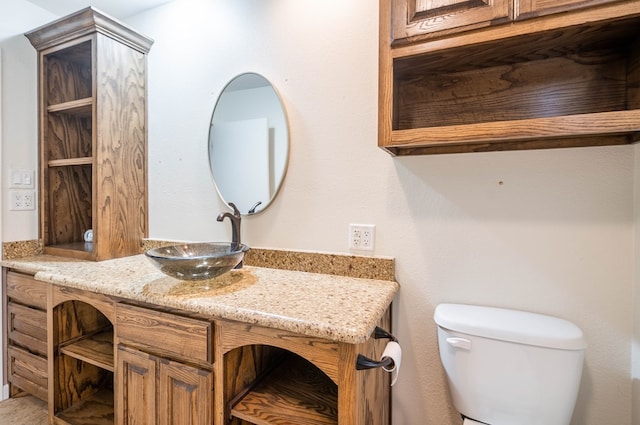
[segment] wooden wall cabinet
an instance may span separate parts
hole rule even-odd
[[[5,284],[7,323],[8,382],[11,386],[11,395],[15,395],[23,391],[31,394],[45,401],[48,397],[47,336],[47,284],[33,280],[32,276],[5,270],[3,280]]]
[[[390,0],[392,4],[392,31],[394,43],[406,43],[484,27],[500,25],[516,20],[528,19],[546,15],[597,6],[609,3],[619,2],[624,0]]]
[[[153,41],[90,7],[25,34],[38,53],[40,175],[39,179],[40,233],[47,253],[91,260],[101,260],[141,253],[140,241],[148,234],[147,217],[148,213],[147,200],[146,56]],[[92,243],[86,243],[83,236],[90,228],[93,233]]]
[[[496,26],[463,28],[458,32],[431,34],[431,38],[393,39],[393,7],[408,0],[380,0],[379,146],[394,155],[407,155],[630,144],[640,140],[640,1],[575,1],[553,2],[556,7],[545,1],[521,2],[516,10],[524,16],[547,15]],[[436,3],[420,2],[423,6]]]

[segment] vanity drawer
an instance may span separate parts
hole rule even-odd
[[[6,278],[6,288],[8,298],[25,305],[36,307],[45,310],[47,306],[47,289],[48,285],[46,283],[37,281],[30,275],[9,271]]]
[[[47,373],[47,362],[46,358],[33,354],[14,346],[9,346],[7,350],[8,358],[8,381],[19,388],[47,402],[47,388],[48,384]]]
[[[212,350],[213,332],[213,326],[211,322],[124,304],[116,304],[116,333],[119,342],[136,347],[140,347],[149,351],[163,355],[167,355],[191,362],[197,362],[212,363],[213,354]]]
[[[46,356],[47,350],[47,317],[44,311],[39,310],[11,302],[7,304],[8,324],[8,338],[17,344],[26,348],[30,351],[40,353]]]

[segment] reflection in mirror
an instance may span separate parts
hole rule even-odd
[[[281,100],[272,85],[261,75],[253,73],[245,73],[236,77],[227,84],[220,95],[215,106],[210,126],[209,139],[209,159],[214,182],[219,195],[226,204],[234,203],[243,215],[256,213],[265,209],[275,197],[286,174],[289,152],[289,136],[286,116]]]

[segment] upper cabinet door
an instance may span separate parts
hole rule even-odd
[[[515,0],[515,19],[519,20],[531,18],[560,12],[564,12],[572,10],[600,5],[610,3],[619,2],[625,0]]]
[[[435,34],[439,35],[503,23],[511,20],[513,0],[391,0],[393,5],[393,41],[411,41],[415,39],[427,38]]]

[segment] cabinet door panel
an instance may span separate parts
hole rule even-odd
[[[147,354],[119,347],[117,355],[116,383],[117,425],[153,425],[157,424],[156,411],[156,393],[157,361],[154,357]]]
[[[516,19],[519,20],[561,12],[565,12],[571,10],[616,2],[622,0],[515,0],[516,4]]]
[[[165,360],[161,360],[159,370],[159,425],[211,425],[213,416],[213,379],[212,372]]]
[[[395,41],[408,38],[442,32],[457,32],[466,29],[492,25],[508,21],[511,17],[512,0],[391,0],[393,10],[393,37]]]

